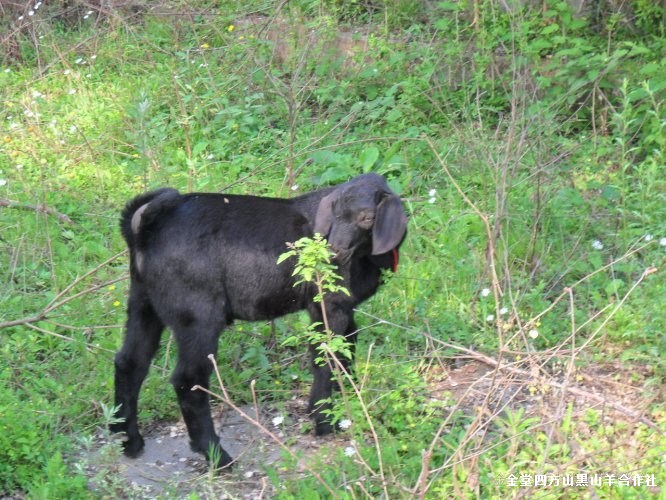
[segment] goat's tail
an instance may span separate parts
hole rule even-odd
[[[181,197],[177,190],[170,188],[165,188],[140,195],[128,202],[121,214],[121,232],[130,250],[131,254],[142,250],[144,246],[144,242],[147,229],[154,225],[159,216],[169,211],[178,205]]]

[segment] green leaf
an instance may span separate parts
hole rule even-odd
[[[597,79],[599,75],[599,70],[597,69],[592,69],[587,72],[587,76],[588,80],[593,81]]]
[[[606,285],[605,290],[606,294],[609,296],[616,294],[623,285],[625,284],[623,280],[619,279],[613,279]]]
[[[544,35],[546,35],[559,31],[560,27],[557,23],[554,23],[542,29],[541,32]]]
[[[402,117],[403,115],[402,111],[400,109],[394,108],[387,113],[386,118],[387,122],[391,123],[396,121]]]
[[[621,191],[618,187],[611,185],[604,185],[601,190],[601,194],[602,198],[610,203],[615,203],[619,201],[621,197]]]
[[[651,77],[657,75],[659,72],[664,70],[662,65],[656,62],[652,62],[645,65],[639,70],[640,75]]]
[[[196,157],[197,156],[198,156],[206,150],[208,146],[209,145],[207,141],[200,141],[195,144],[192,150],[192,156]]]
[[[447,11],[458,11],[463,10],[464,6],[465,5],[461,2],[457,2],[445,1],[444,2],[440,2],[436,5],[441,9]]]
[[[583,19],[574,19],[569,25],[570,29],[575,30],[586,27],[587,25],[587,21]]]
[[[361,163],[362,167],[364,173],[371,171],[376,162],[379,157],[379,149],[373,146],[370,146],[362,151],[360,158]]]
[[[539,38],[530,43],[530,48],[531,50],[535,50],[537,51],[550,48],[553,46],[552,42],[551,42],[547,39],[543,38]]]
[[[280,255],[277,261],[277,264],[280,264],[286,260],[293,255],[294,255],[295,252],[291,251],[288,251]]]
[[[339,161],[340,157],[338,154],[328,150],[321,150],[323,151],[318,151],[312,154],[311,159],[315,164],[327,166],[337,164]]]
[[[320,184],[332,183],[336,183],[348,180],[349,178],[353,176],[354,172],[350,165],[340,165],[328,168],[322,175],[320,179]]]

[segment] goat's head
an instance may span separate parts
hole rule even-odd
[[[317,210],[314,231],[325,236],[340,262],[346,262],[352,255],[360,253],[379,255],[391,251],[401,243],[406,231],[407,219],[402,203],[397,195],[391,191],[383,177],[371,173],[359,176],[339,186],[321,200]]]

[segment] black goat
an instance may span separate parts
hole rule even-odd
[[[293,286],[294,257],[277,266],[278,256],[287,250],[286,243],[317,233],[324,235],[335,253],[339,273],[351,295],[331,294],[324,299],[330,330],[354,342],[356,334],[352,308],[376,292],[382,270],[396,267],[399,247],[406,233],[407,219],[401,202],[379,174],[364,174],[338,186],[319,190],[291,199],[205,193],[179,194],[175,189],[164,189],[141,195],[128,203],[122,214],[121,229],[130,251],[130,287],[125,341],[115,360],[115,404],[119,409],[116,416],[122,421],[111,426],[111,431],[125,433],[124,451],[127,456],[137,457],[145,446],[137,424],[137,403],[140,389],[165,326],[171,329],[178,345],[179,357],[172,380],[188,431],[192,450],[217,458],[216,466],[227,466],[233,460],[221,447],[212,422],[207,393],[191,389],[197,385],[207,388],[212,369],[208,354],[216,354],[220,332],[234,320],[267,320],[306,308],[313,322],[321,321],[321,307],[312,300],[316,292],[311,285]],[[314,380],[309,401],[317,435],[329,433],[333,428],[317,402],[331,396],[333,385],[330,367],[313,363]]]

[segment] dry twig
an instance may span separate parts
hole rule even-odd
[[[29,204],[21,203],[0,197],[0,208],[11,208],[20,210],[33,211],[41,213],[55,217],[61,222],[71,225],[75,225],[75,222],[70,217],[65,214],[61,213],[54,209],[49,207],[44,204]]]

